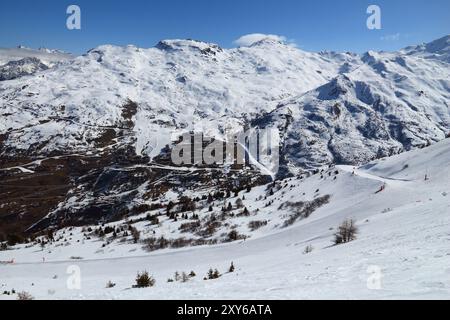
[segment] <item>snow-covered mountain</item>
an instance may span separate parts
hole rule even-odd
[[[11,61],[17,61],[26,58],[36,58],[42,61],[42,63],[50,67],[54,66],[58,62],[71,59],[74,57],[70,54],[60,50],[50,49],[45,48],[33,49],[22,46],[18,46],[17,48],[0,48],[0,65],[6,64]]]
[[[369,160],[394,154],[417,147],[422,147],[441,140],[450,135],[450,69],[448,64],[434,59],[407,55],[400,53],[382,53],[368,52],[361,57],[361,63],[355,69],[338,76],[329,82],[311,91],[281,103],[272,113],[256,120],[255,124],[272,126],[277,125],[284,135],[284,153],[290,166],[296,168],[315,167],[332,163],[343,163],[354,164],[363,163]]]
[[[440,60],[447,62],[450,62],[450,37],[448,36],[436,40],[429,43],[425,43],[417,46],[412,46],[406,48],[401,52],[411,56],[416,56],[424,58],[430,58]]]
[[[368,52],[364,54],[325,52],[307,53],[272,36],[230,49],[195,40],[163,40],[152,49],[103,45],[75,59],[57,51],[28,49],[0,50],[0,117],[0,286],[3,298],[15,298],[11,290],[25,290],[38,298],[282,298],[448,298],[448,245],[450,178],[450,101],[449,36],[395,52]],[[226,165],[201,166],[176,165],[170,160],[171,149],[184,132],[202,132],[206,138],[223,138],[227,132],[250,128],[279,128],[281,169],[275,179],[262,174],[250,166]],[[350,218],[359,230],[354,240],[346,244],[332,245],[340,224]],[[157,283],[152,289],[132,289],[136,273],[149,268]],[[69,290],[65,276],[74,264],[81,268],[83,285],[79,291]],[[223,275],[213,280],[201,280],[210,268],[218,268]],[[182,281],[173,278],[174,272],[194,271]],[[372,273],[383,281],[374,288]],[[226,273],[232,260],[237,269]]]
[[[74,56],[61,51],[42,48],[36,50],[20,46],[13,49],[8,49],[0,48],[0,81],[15,79],[24,76],[34,74],[39,71],[46,70],[55,66],[58,62],[70,60]]]
[[[39,71],[47,70],[48,66],[44,64],[37,58],[29,57],[31,58],[24,58],[20,60],[16,61],[11,61],[0,67],[0,81],[15,79],[27,75],[31,75]]]
[[[40,77],[19,80],[1,84],[0,93],[4,113],[8,114],[0,128],[3,132],[9,128],[25,130],[18,134],[12,131],[6,144],[20,150],[28,150],[31,145],[46,141],[44,152],[69,148],[85,150],[93,147],[86,138],[95,139],[101,135],[101,127],[120,127],[125,120],[122,115],[123,107],[129,99],[139,105],[133,118],[136,153],[154,156],[170,141],[172,133],[182,130],[196,130],[216,134],[227,128],[239,126],[262,113],[271,111],[280,100],[312,89],[330,80],[338,73],[343,63],[352,63],[357,57],[353,55],[339,55],[338,60],[314,53],[304,52],[278,42],[259,42],[250,47],[227,50],[221,49],[217,45],[190,40],[167,40],[159,43],[155,48],[143,49],[131,46],[125,47],[104,46],[91,50],[85,55],[45,73]],[[158,149],[154,148],[153,140],[157,140]]]
[[[172,167],[167,156],[173,143],[185,131],[201,132],[208,137],[222,137],[226,131],[240,130],[244,127],[278,127],[281,133],[281,178],[336,164],[363,164],[375,159],[431,144],[445,138],[450,133],[450,69],[447,57],[449,36],[430,43],[393,52],[370,52],[363,54],[325,52],[315,53],[307,52],[272,38],[262,39],[239,48],[224,49],[214,44],[191,40],[163,40],[153,48],[101,46],[69,61],[60,61],[50,69],[41,71],[36,75],[0,82],[0,174],[5,183],[0,188],[0,221],[11,230],[42,229],[50,225],[79,224],[102,220],[108,221],[137,213],[147,206],[167,206],[169,201],[182,202],[180,198],[186,191],[195,199],[195,190],[213,187],[221,191],[229,190],[238,191],[264,183],[268,180],[250,170],[202,170]],[[43,56],[61,53],[41,50]]]
[[[295,124],[290,133],[296,146],[316,145],[311,152],[317,153],[323,163],[337,161],[349,162],[369,160],[378,154],[384,155],[396,150],[407,150],[413,146],[442,139],[450,130],[449,109],[450,67],[442,57],[448,49],[448,36],[432,43],[392,53],[369,52],[361,56],[355,54],[309,53],[272,39],[259,41],[248,47],[226,50],[212,44],[191,40],[163,40],[154,48],[101,46],[68,63],[64,63],[38,76],[0,84],[0,98],[4,120],[0,125],[1,133],[9,132],[4,144],[6,148],[24,152],[39,144],[33,151],[41,154],[61,150],[96,150],[92,141],[101,136],[104,128],[120,128],[125,121],[123,109],[129,99],[138,105],[132,119],[132,131],[136,153],[153,157],[181,131],[196,130],[212,136],[219,135],[226,129],[267,120],[265,113],[282,114],[294,113]],[[307,167],[317,164],[317,157],[297,148],[296,164],[304,163]],[[349,156],[356,147],[361,150],[359,157]]]

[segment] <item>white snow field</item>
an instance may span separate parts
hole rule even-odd
[[[339,166],[304,179],[292,178],[281,183],[291,185],[277,191],[265,201],[254,201],[258,196],[266,194],[266,187],[253,188],[250,193],[246,193],[244,202],[251,213],[250,217],[235,218],[239,231],[250,236],[247,240],[211,246],[193,247],[146,252],[140,244],[112,242],[104,247],[99,239],[83,240],[81,229],[61,230],[56,234],[69,238],[65,245],[49,244],[43,249],[39,246],[17,246],[10,250],[0,252],[0,262],[14,260],[13,264],[0,263],[0,291],[27,291],[37,299],[360,299],[450,299],[450,138],[429,147],[378,160],[358,168]],[[327,194],[331,196],[330,202],[303,219],[286,228],[280,226],[289,211],[279,207],[281,203],[314,199]],[[354,218],[359,229],[357,239],[348,243],[334,246],[333,241],[337,226],[346,218]],[[148,271],[157,281],[151,288],[133,288],[137,271]],[[185,282],[166,282],[174,273],[193,270],[198,275]],[[178,229],[162,221],[158,231],[168,237],[175,237]],[[249,221],[267,219],[268,225],[252,232],[245,228]],[[223,275],[214,280],[202,280],[210,268],[217,268]],[[81,288],[76,288],[76,275],[77,267],[80,272]],[[0,299],[17,299],[16,294],[0,295]],[[143,236],[153,231],[147,226],[141,225]],[[234,273],[226,273],[232,260],[236,268]],[[313,245],[313,251],[305,255],[304,250],[307,245]],[[112,288],[105,288],[108,280],[117,284]],[[384,190],[377,193],[384,184]]]

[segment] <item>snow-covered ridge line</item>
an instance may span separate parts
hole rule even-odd
[[[59,63],[73,59],[74,57],[70,54],[57,50],[53,50],[42,48],[36,50],[20,46],[16,48],[8,49],[0,48],[0,81],[9,80],[35,74],[40,71],[46,70],[53,67]]]
[[[56,62],[69,60],[75,57],[71,54],[59,50],[55,50],[43,48],[35,49],[27,48],[20,46],[16,48],[0,48],[0,65],[3,65],[9,62],[13,61],[17,61],[26,58],[36,58],[40,60],[45,64],[50,67],[56,63]]]
[[[36,123],[20,135],[10,134],[7,143],[26,150],[36,139],[49,141],[45,150],[50,151],[69,144],[76,148],[80,144],[86,145],[86,141],[73,139],[84,130],[72,124],[60,138],[62,124],[52,121],[37,125],[36,116],[43,120],[51,116],[71,118],[77,123],[110,126],[123,122],[121,107],[130,99],[140,106],[134,116],[137,154],[157,155],[160,147],[170,143],[172,134],[178,129],[203,131],[213,136],[228,128],[245,125],[249,119],[258,119],[262,114],[273,111],[279,104],[325,85],[333,85],[339,75],[348,75],[357,87],[353,92],[366,109],[377,109],[382,104],[383,121],[402,121],[416,123],[416,112],[422,120],[416,125],[422,130],[430,121],[444,133],[448,128],[449,69],[447,64],[424,50],[378,53],[370,52],[363,56],[347,53],[309,53],[276,41],[261,41],[251,46],[234,49],[223,49],[214,44],[191,40],[163,40],[154,48],[144,49],[133,46],[121,47],[106,45],[91,50],[84,56],[78,57],[69,64],[62,64],[38,77],[9,81],[0,85],[0,99],[5,120],[0,128],[1,132],[29,124]],[[399,139],[428,140],[436,141],[442,138],[442,134],[422,136],[418,130],[400,127],[391,134],[394,143],[387,143],[396,148],[410,148]],[[366,133],[355,131],[356,143],[371,149],[369,153],[377,154],[376,146],[364,143]],[[316,105],[320,111],[331,101],[329,96],[318,95]],[[348,93],[340,98],[341,102],[354,103]],[[364,126],[363,117],[356,119],[357,126]],[[437,42],[446,43],[448,36]],[[317,118],[308,120],[318,124]],[[18,115],[18,109],[26,111]],[[98,136],[100,132],[89,133]],[[405,130],[413,130],[412,135]],[[446,50],[440,47],[439,53]]]

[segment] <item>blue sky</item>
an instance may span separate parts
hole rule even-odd
[[[315,0],[311,1],[289,0],[135,0],[118,1],[98,0],[42,0],[38,1],[14,0],[0,0],[0,47],[13,47],[20,44],[30,47],[40,47],[57,48],[79,54],[101,44],[114,44],[119,45],[134,44],[141,47],[153,47],[160,39],[181,38],[192,38],[217,43],[224,47],[234,47],[233,41],[245,34],[254,33],[264,33],[281,35],[294,42],[302,49],[311,51],[326,50],[362,52],[369,50],[395,50],[405,46],[433,40],[450,33],[450,0],[341,0]],[[82,16],[82,29],[69,31],[66,27],[66,8],[71,4],[80,5]],[[366,10],[369,4],[380,5],[382,12],[382,30],[369,30],[366,26],[367,15]]]

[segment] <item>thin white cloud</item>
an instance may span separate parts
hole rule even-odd
[[[242,36],[238,39],[233,42],[236,46],[241,47],[246,47],[250,46],[255,43],[265,39],[278,41],[284,43],[294,46],[295,46],[295,42],[292,40],[288,40],[286,37],[278,35],[269,34],[253,33],[254,34],[249,34]]]
[[[385,35],[387,36],[382,36],[380,39],[384,41],[396,41],[400,40],[401,34],[399,33],[394,33],[396,34]]]

